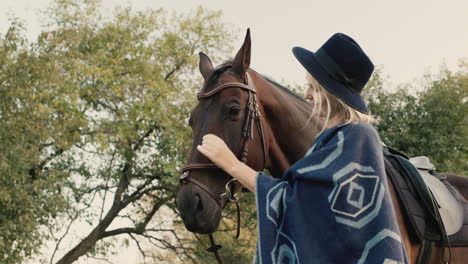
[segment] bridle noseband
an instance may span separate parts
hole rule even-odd
[[[240,153],[240,155],[236,154],[236,158],[240,156],[240,162],[246,163],[248,154],[248,146],[247,142],[249,139],[253,140],[253,132],[252,128],[254,121],[257,125],[257,129],[261,139],[263,154],[263,165],[262,169],[265,167],[267,154],[262,123],[255,89],[252,81],[248,73],[246,73],[246,84],[239,82],[228,82],[216,87],[210,91],[204,93],[205,88],[199,93],[197,95],[198,100],[206,99],[217,94],[224,89],[233,88],[241,89],[248,92],[248,99],[246,107],[245,119],[242,128],[242,138],[239,147],[239,151],[234,153]],[[218,197],[204,184],[190,176],[190,172],[193,170],[204,169],[220,169],[218,166],[212,163],[194,163],[184,166],[182,169],[183,174],[179,177],[181,185],[190,182],[196,185],[212,197],[222,210],[227,203],[228,202],[235,202],[237,209],[237,216],[238,218],[236,240],[239,236],[240,232],[240,214],[239,203],[244,194],[239,196],[235,191],[240,184],[237,180],[233,178],[226,183],[225,188],[225,192]],[[222,246],[215,244],[212,234],[209,234],[210,236],[211,247],[206,250],[214,253],[219,264],[222,263],[220,256],[217,252]],[[220,200],[226,198],[224,204]],[[232,190],[230,186],[234,186]]]

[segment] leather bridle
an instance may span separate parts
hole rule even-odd
[[[239,151],[235,152],[241,162],[246,163],[248,154],[248,145],[247,143],[249,139],[253,140],[253,132],[252,127],[254,122],[257,124],[258,132],[261,139],[263,154],[263,169],[265,166],[267,154],[263,129],[256,93],[253,83],[248,73],[246,73],[246,83],[236,82],[228,82],[216,87],[210,91],[205,92],[206,88],[199,93],[197,95],[198,100],[206,99],[217,94],[225,89],[234,88],[241,89],[248,92],[248,97],[244,122],[242,126],[242,138],[239,144]],[[212,163],[193,163],[183,167],[182,170],[183,174],[179,177],[181,185],[189,182],[196,185],[209,195],[218,205],[222,210],[228,201],[236,203],[238,220],[237,223],[237,229],[236,240],[239,236],[240,232],[240,214],[239,203],[243,195],[239,197],[235,190],[239,187],[240,183],[234,178],[227,182],[225,188],[225,192],[218,197],[204,184],[198,180],[190,176],[190,172],[193,170],[206,169],[220,169],[218,166]],[[210,239],[211,247],[206,250],[214,253],[219,264],[222,263],[220,256],[217,252],[221,247],[220,245],[216,245],[211,232]],[[225,200],[223,205],[221,199]],[[234,186],[232,190],[230,186]]]

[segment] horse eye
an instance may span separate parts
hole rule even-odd
[[[229,110],[229,116],[237,116],[240,112],[241,109],[239,107],[235,106],[236,107],[231,107]]]

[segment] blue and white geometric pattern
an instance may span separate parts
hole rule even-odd
[[[274,225],[280,227],[277,229],[281,230],[283,221],[283,215],[286,213],[287,209],[284,198],[287,194],[287,189],[283,187],[285,187],[286,183],[282,182],[271,188],[269,192],[267,193],[266,206],[267,217]],[[272,263],[276,263],[280,264],[284,263],[293,264],[299,264],[299,259],[297,255],[297,250],[294,241],[285,234],[279,231],[276,238],[276,243],[273,249],[270,254],[271,255]]]
[[[329,165],[338,157],[342,154],[343,150],[344,136],[342,131],[338,132],[338,138],[339,140],[335,149],[325,158],[323,160],[321,163],[317,164],[298,169],[297,172],[300,174],[307,173],[312,171],[321,169],[325,168]],[[313,151],[314,147],[315,149],[315,144],[314,146],[311,150]]]
[[[262,173],[257,173],[256,190],[256,197],[258,213],[258,248],[255,260],[262,264],[331,263],[376,263],[393,264],[408,263],[400,237],[396,219],[387,187],[381,144],[377,132],[370,124],[358,123],[337,126],[322,133],[315,141],[312,148],[283,175],[282,179],[274,179]]]
[[[282,214],[281,214],[286,208],[283,197],[286,195],[286,189],[283,187],[287,184],[284,182],[282,182],[270,189],[271,190],[267,193],[266,200],[267,201],[266,206],[267,217],[275,226],[279,226],[278,225],[277,221],[282,219]]]
[[[277,263],[296,263],[297,257],[295,253],[293,251],[287,244],[284,244],[279,247],[279,255],[277,261]]]
[[[347,180],[342,182],[338,185],[338,189],[335,193],[331,202],[331,208],[335,215],[335,220],[339,223],[360,229],[372,220],[377,216],[381,207],[385,191],[384,186],[379,183],[379,178],[376,176],[369,176],[358,174],[356,174]]]
[[[367,242],[364,249],[362,254],[357,264],[361,264],[365,263],[370,254],[374,253],[373,251],[377,251],[375,252],[378,256],[373,257],[384,258],[382,263],[387,264],[397,264],[404,263],[402,259],[396,260],[390,258],[386,258],[386,256],[382,256],[382,252],[385,252],[385,250],[376,250],[380,245],[384,246],[385,242],[388,246],[389,243],[399,244],[401,248],[401,239],[399,234],[388,229],[385,229],[381,231]]]
[[[347,179],[347,178],[351,173],[355,172],[363,174],[373,174],[376,172],[375,171],[372,167],[368,166],[364,166],[359,164],[355,162],[351,162],[348,164],[343,168],[334,173],[332,178],[334,186],[334,187],[328,198],[329,202],[330,201],[332,197],[339,187],[339,182],[341,182]]]
[[[355,162],[351,162],[333,175],[333,179],[334,187],[328,198],[331,209],[334,213],[335,219],[338,223],[347,225],[359,229],[366,225],[376,217],[380,210],[385,192],[384,185],[380,183],[379,177],[374,175],[375,171],[371,166],[363,166]]]
[[[312,153],[315,149],[315,148],[317,145],[318,144],[313,144],[313,146],[308,150],[304,156],[305,157]]]
[[[362,209],[363,205],[364,196],[365,194],[365,190],[362,186],[357,184],[353,182],[351,182],[350,189],[347,196],[347,202],[352,205],[359,209]]]
[[[298,255],[296,246],[293,240],[288,237],[287,235],[280,231],[277,238],[277,243],[273,249],[271,253],[272,264],[281,264],[285,263],[292,264],[298,264],[300,263]]]
[[[378,178],[377,176],[367,176],[356,174],[354,176],[347,180],[339,184],[339,188],[335,195],[331,205],[332,211],[336,213],[352,217],[356,217],[363,212],[372,205],[375,198],[377,188]],[[364,206],[364,200],[366,201]]]
[[[396,261],[391,259],[385,259],[383,263],[384,264],[402,264],[404,263],[400,261]]]

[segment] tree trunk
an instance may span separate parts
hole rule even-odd
[[[119,206],[114,205],[109,211],[102,221],[98,225],[92,232],[77,245],[60,259],[56,264],[67,264],[71,263],[75,261],[80,257],[88,252],[92,248],[93,248],[97,241],[101,239],[104,233],[107,228],[118,214],[120,210]]]
[[[119,206],[115,205],[114,204],[107,214],[93,231],[84,239],[57,262],[57,264],[67,264],[72,263],[87,252],[96,245],[96,242],[101,239],[108,226],[111,224],[115,217],[119,214],[120,210]]]

